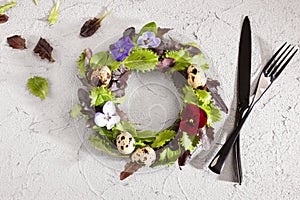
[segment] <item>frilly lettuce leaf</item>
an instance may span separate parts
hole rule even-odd
[[[91,105],[94,106],[98,106],[103,105],[106,101],[113,100],[114,98],[114,97],[108,88],[100,87],[96,87],[91,90],[90,99],[91,97]]]
[[[169,166],[173,165],[175,162],[179,157],[181,153],[180,149],[175,150],[171,150],[168,146],[167,148],[163,150],[160,154],[160,159],[151,166],[153,167],[161,165],[165,165],[167,164]]]
[[[175,137],[176,133],[175,131],[171,130],[164,130],[164,131],[157,133],[157,135],[154,141],[151,146],[152,148],[156,148],[162,146],[167,142],[171,140]]]
[[[133,51],[130,54],[123,62],[127,68],[143,72],[150,71],[156,68],[156,64],[157,66],[159,56],[158,56],[153,52],[149,50],[145,49],[137,49]]]
[[[166,53],[166,58],[171,58],[175,60],[175,64],[174,65],[171,69],[171,72],[178,71],[186,70],[191,64],[192,62],[190,55],[188,51],[184,49],[182,49],[178,51],[171,51]]]
[[[79,72],[82,77],[86,77],[86,68],[85,63],[86,53],[86,49],[84,49],[84,50],[81,54],[79,58],[79,60],[77,60],[77,68]]]

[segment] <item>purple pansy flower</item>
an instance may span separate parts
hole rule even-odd
[[[152,32],[145,32],[138,38],[137,43],[138,45],[144,48],[148,48],[150,47],[155,48],[159,46],[161,42],[161,39],[157,37],[154,36],[156,35]]]
[[[111,49],[111,51],[113,59],[119,62],[123,61],[129,54],[132,49],[134,46],[134,45],[131,40],[129,36],[126,37],[121,39],[115,43]]]

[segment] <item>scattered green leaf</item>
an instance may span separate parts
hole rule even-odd
[[[13,2],[6,4],[2,6],[0,6],[0,14],[2,14],[7,11],[7,10],[16,6],[16,2],[15,1],[11,1]]]
[[[99,106],[103,105],[106,101],[113,100],[114,98],[112,94],[108,88],[100,87],[96,87],[91,90],[90,99],[91,97],[91,105],[94,106]]]
[[[61,1],[57,0],[55,5],[49,15],[48,20],[50,24],[55,24],[58,20],[58,11],[60,3],[60,2]]]
[[[167,164],[169,166],[173,165],[175,162],[179,157],[181,152],[180,149],[176,150],[171,150],[168,146],[164,151],[160,153],[160,159],[151,166],[153,167],[161,165],[165,165]]]
[[[72,108],[72,109],[70,113],[70,115],[72,118],[76,118],[78,116],[82,115],[81,110],[82,109],[81,105],[77,104]]]
[[[79,60],[77,60],[77,67],[79,72],[82,77],[86,77],[86,68],[85,63],[86,53],[86,49],[84,49],[84,50],[81,54],[79,58]]]
[[[34,76],[33,78],[28,79],[27,85],[31,93],[39,97],[43,100],[45,99],[48,93],[48,83],[46,79],[38,76]]]
[[[38,6],[39,5],[38,0],[33,0],[36,6]]]
[[[155,140],[154,141],[151,146],[152,148],[156,148],[162,146],[167,142],[171,140],[175,137],[176,133],[175,131],[171,130],[165,130],[163,131],[158,133]]]
[[[155,53],[149,50],[143,49],[138,49],[133,51],[132,51],[130,55],[123,61],[126,67],[130,69],[132,69],[143,72],[149,71],[155,69],[156,66],[158,62],[158,58],[159,58]]]

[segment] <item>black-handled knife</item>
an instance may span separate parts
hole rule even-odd
[[[241,121],[243,114],[249,105],[250,88],[251,70],[251,31],[249,18],[245,17],[242,27],[239,49],[238,65],[237,94],[237,106],[235,124],[236,129]],[[235,145],[235,155],[237,167],[237,175],[240,185],[242,181],[242,173],[240,153],[240,141],[238,136]],[[219,160],[218,153],[210,164],[209,169],[216,173],[220,174],[225,160],[225,158]]]

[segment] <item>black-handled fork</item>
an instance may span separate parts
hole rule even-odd
[[[290,45],[286,46],[287,43],[284,43],[276,53],[272,57],[267,63],[260,74],[258,83],[257,84],[253,99],[250,105],[245,111],[241,120],[238,125],[234,131],[230,136],[211,162],[209,166],[210,170],[218,174],[220,174],[227,156],[236,140],[244,123],[255,105],[272,84],[279,76],[294,56],[297,53],[298,49],[296,49]],[[279,52],[281,54],[278,56]]]

